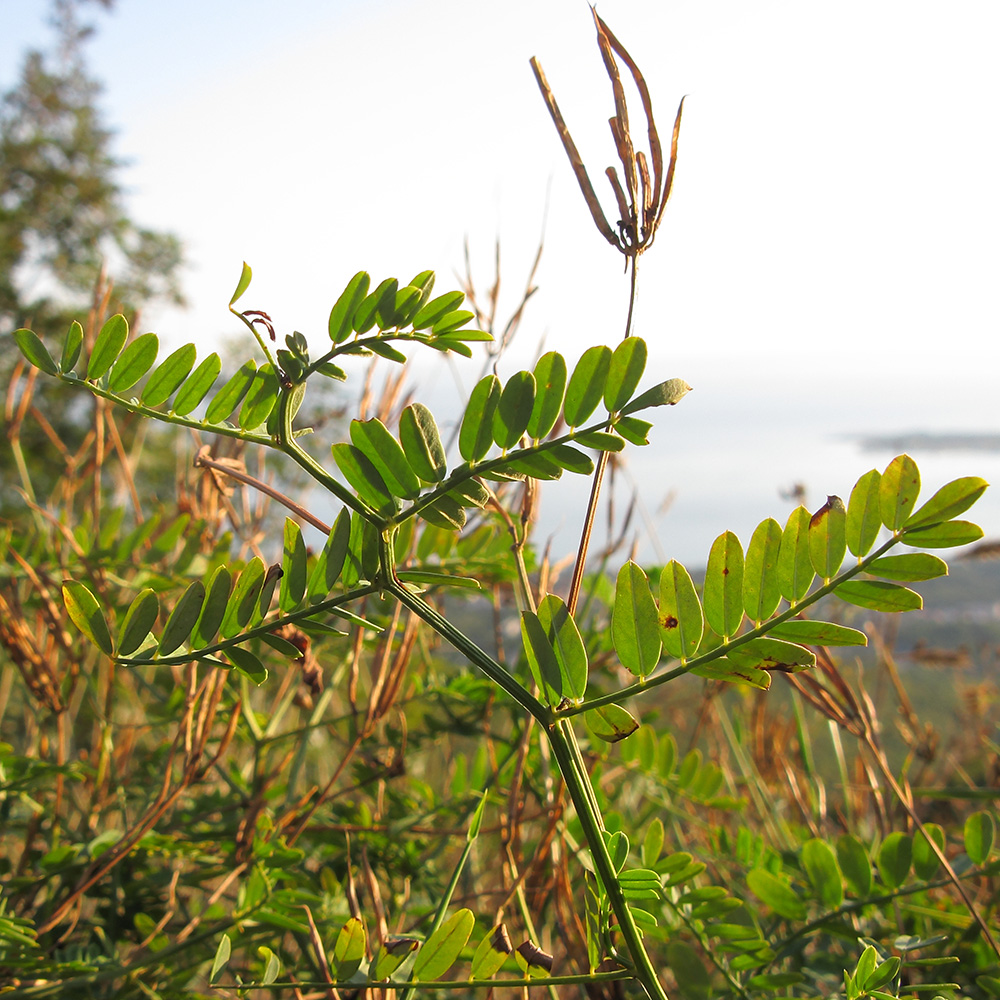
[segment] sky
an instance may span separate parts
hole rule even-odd
[[[747,426],[759,418],[754,459],[770,497],[795,467],[798,423],[827,438],[854,430],[998,430],[1000,188],[997,184],[1000,8],[993,0],[811,3],[794,0],[605,0],[598,10],[644,71],[661,135],[668,136],[678,101],[687,95],[675,186],[655,247],[641,258],[635,329],[650,345],[650,382],[679,375],[695,386],[683,427],[718,428],[710,447],[746,449]],[[245,259],[255,271],[245,305],[268,310],[282,334],[297,329],[321,343],[330,306],[355,270],[368,269],[374,280],[436,268],[439,288],[454,287],[468,239],[477,286],[490,285],[495,239],[502,250],[501,314],[515,305],[544,230],[537,291],[501,376],[531,363],[543,343],[574,359],[590,343],[615,344],[622,335],[628,289],[620,257],[595,231],[527,63],[538,56],[611,220],[616,219],[603,170],[615,161],[607,121],[614,109],[587,4],[581,0],[508,0],[502,5],[453,0],[240,0],[174,0],[169,4],[119,0],[114,12],[87,11],[99,30],[88,48],[90,69],[106,84],[101,103],[117,137],[131,211],[142,224],[176,231],[187,245],[186,310],[150,309],[142,321],[172,344],[195,339],[207,350],[237,331],[225,308]],[[0,84],[13,83],[23,48],[49,42],[42,0],[0,0]],[[479,363],[454,374],[467,390],[479,373]],[[641,105],[632,98],[633,131],[641,133]]]

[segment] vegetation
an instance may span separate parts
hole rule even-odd
[[[300,405],[313,382],[347,380],[353,365],[399,362],[421,349],[468,357],[491,337],[457,291],[436,295],[430,270],[403,284],[357,272],[334,304],[323,343],[292,332],[280,347],[266,312],[241,307],[253,275],[245,264],[229,307],[253,338],[256,353],[218,387],[222,361],[185,344],[161,361],[154,333],[131,338],[123,313],[71,323],[60,341],[20,328],[16,344],[34,369],[95,399],[93,430],[66,458],[48,503],[0,534],[0,641],[6,657],[0,700],[6,743],[0,746],[0,971],[12,997],[331,996],[544,990],[566,996],[988,996],[1000,993],[994,808],[997,752],[988,721],[969,712],[961,760],[939,754],[931,731],[910,724],[902,760],[890,760],[869,686],[872,670],[888,676],[902,704],[906,685],[884,640],[867,675],[845,669],[828,649],[867,646],[870,635],[847,622],[848,608],[905,614],[923,603],[911,584],[948,572],[934,551],[978,540],[982,531],[962,517],[988,486],[976,476],[950,482],[918,506],[920,471],[906,454],[861,476],[847,498],[760,524],[746,547],[728,531],[711,547],[701,585],[675,560],[651,573],[606,551],[586,572],[591,518],[608,456],[649,441],[648,410],[680,403],[690,387],[676,377],[642,388],[647,348],[628,328],[618,346],[591,346],[572,364],[550,351],[529,371],[483,377],[468,400],[451,448],[423,403],[401,403],[393,381],[327,449],[306,452]],[[634,299],[638,256],[651,245],[671,188],[680,116],[664,163],[646,84],[630,56],[595,14],[599,43],[616,95],[615,137],[625,181],[608,169],[622,219],[608,225],[539,65],[535,72],[599,230],[627,259]],[[558,568],[530,542],[540,484],[567,474],[593,477],[592,502],[565,599],[557,594]],[[201,445],[175,505],[143,498],[140,448],[113,448],[121,422],[148,419],[191,430]],[[341,509],[331,524],[274,486],[263,455],[305,472]],[[628,66],[648,119],[649,155],[634,151],[617,63]],[[27,413],[33,384],[16,378],[8,409]],[[267,504],[287,509],[280,539],[267,533]],[[775,676],[788,686],[778,706],[768,691]]]

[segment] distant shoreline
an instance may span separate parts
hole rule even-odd
[[[987,452],[1000,451],[1000,432],[913,432],[906,432],[871,434],[856,434],[844,435],[846,439],[857,442],[862,451],[890,451],[897,452],[913,450],[932,451],[964,451]]]

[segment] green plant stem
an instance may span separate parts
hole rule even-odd
[[[567,600],[567,609],[571,615],[575,614],[587,558],[598,502],[609,457],[607,452],[601,452],[594,474],[575,564]],[[629,303],[624,338],[629,337],[636,294],[637,268],[638,255],[632,254],[628,259],[631,266]]]
[[[587,840],[598,876],[602,882],[630,956],[635,965],[634,973],[650,1000],[668,1000],[627,904],[605,842],[599,816],[593,805],[593,791],[585,771],[581,771],[572,748],[575,738],[570,720],[559,719],[546,729],[548,737]]]

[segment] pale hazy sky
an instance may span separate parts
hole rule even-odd
[[[637,331],[650,342],[656,379],[682,375],[699,390],[698,408],[745,394],[745,416],[809,385],[816,409],[830,413],[829,434],[851,429],[998,430],[1000,210],[1000,60],[1000,6],[995,0],[819,3],[796,0],[604,0],[598,9],[646,74],[662,136],[667,137],[679,97],[688,94],[674,194],[654,249],[641,259]],[[490,282],[493,237],[501,236],[507,302],[519,294],[549,205],[539,291],[507,370],[529,363],[541,336],[573,360],[586,345],[620,339],[627,288],[619,255],[597,235],[536,87],[527,59],[539,56],[611,220],[615,220],[602,169],[615,161],[607,124],[614,107],[584,0],[431,1],[119,0],[115,13],[89,12],[99,31],[89,50],[91,68],[107,84],[102,103],[126,159],[131,208],[142,223],[177,231],[188,247],[187,312],[148,313],[144,322],[175,343],[234,332],[225,307],[245,258],[256,274],[245,304],[270,311],[283,334],[297,328],[321,344],[330,305],[355,270],[403,279],[432,266],[447,287],[468,235],[480,286]],[[0,0],[0,79],[11,84],[24,46],[47,40],[43,0]],[[633,131],[641,134],[641,107],[634,100]],[[763,458],[776,448],[764,436]]]

